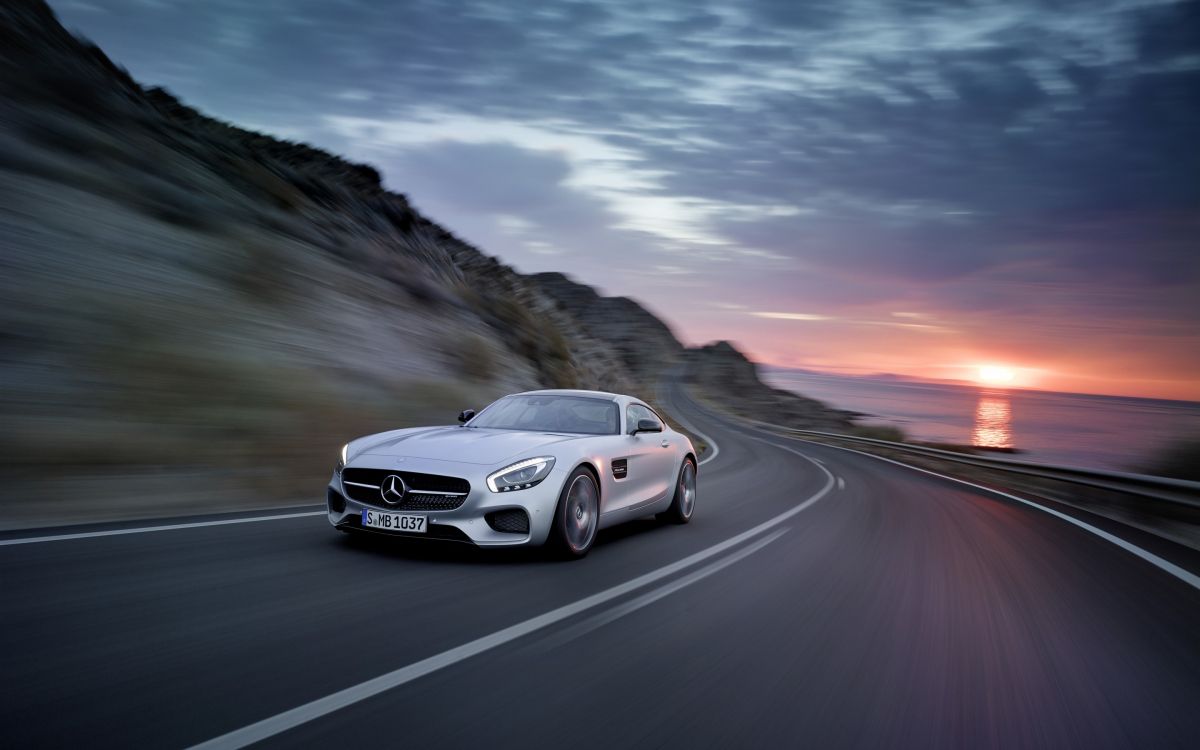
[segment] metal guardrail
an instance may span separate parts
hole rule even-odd
[[[802,436],[806,435],[886,448],[901,452],[1025,476],[1054,480],[1116,492],[1131,494],[1171,503],[1193,509],[1200,509],[1200,482],[1131,473],[1067,466],[1059,466],[995,457],[971,455],[922,446],[835,433],[784,427],[754,420],[745,420],[763,428]]]

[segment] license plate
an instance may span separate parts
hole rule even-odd
[[[411,533],[425,533],[427,529],[426,517],[419,515],[382,512],[363,508],[362,513],[362,526],[367,527]]]

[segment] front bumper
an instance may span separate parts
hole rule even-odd
[[[556,465],[545,479],[535,487],[513,492],[495,493],[486,488],[486,476],[496,468],[464,463],[406,458],[402,464],[402,471],[460,477],[470,481],[471,489],[462,505],[452,510],[422,511],[398,511],[382,502],[370,503],[349,498],[342,484],[341,474],[336,472],[332,475],[327,492],[327,515],[330,524],[339,529],[369,531],[393,537],[444,539],[470,542],[480,547],[537,546],[544,544],[551,528],[560,490],[568,471]],[[428,531],[422,535],[365,528],[360,524],[363,508],[426,516]],[[514,508],[523,510],[529,517],[529,531],[525,533],[507,533],[492,528],[485,517],[490,513]],[[376,456],[355,457],[351,467],[401,471],[401,465],[395,458]],[[338,510],[338,497],[345,506]]]

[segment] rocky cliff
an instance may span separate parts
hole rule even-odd
[[[108,515],[145,514],[136,498],[157,497],[157,512],[311,498],[345,438],[397,424],[451,422],[458,410],[515,390],[546,386],[623,389],[632,381],[618,351],[591,337],[538,286],[417,213],[403,196],[384,189],[377,171],[314,148],[257,134],[204,116],[161,89],[145,89],[92,45],[65,32],[45,3],[17,0],[0,5],[0,284],[0,384],[6,418],[0,432],[7,495],[31,501],[2,509],[10,523],[25,508],[41,516],[87,516],[87,504],[106,507]]]
[[[575,281],[560,273],[539,273],[528,278],[562,310],[568,313],[590,337],[607,343],[618,354],[622,363],[633,376],[643,381],[654,381],[665,367],[678,363],[684,348],[666,324],[629,297],[603,297],[591,287]]]
[[[6,496],[25,502],[0,504],[0,524],[16,525],[56,518],[120,517],[312,500],[345,438],[396,425],[450,421],[460,408],[480,405],[500,394],[534,387],[645,388],[663,364],[680,360],[685,351],[665,325],[630,299],[604,297],[555,273],[524,277],[420,215],[404,196],[384,189],[378,171],[311,147],[252,132],[205,116],[160,88],[144,88],[94,46],[67,33],[41,0],[11,0],[0,6],[0,285],[0,396],[6,417],[0,435]]]
[[[723,341],[696,348],[685,348],[663,322],[630,298],[601,296],[592,287],[575,281],[560,273],[543,273],[529,277],[563,311],[569,314],[589,337],[610,345],[647,398],[652,397],[654,382],[668,369],[680,370],[685,381],[715,405],[741,416],[804,429],[845,430],[852,427],[853,413],[830,408],[818,401],[768,386],[759,378],[757,367],[730,343]]]
[[[760,380],[756,365],[728,342],[720,341],[706,346],[688,350],[683,361],[684,379],[714,405],[750,419],[803,429],[842,431],[852,428],[854,413],[831,408],[819,401],[769,386]]]

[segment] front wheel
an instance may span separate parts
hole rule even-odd
[[[694,511],[697,494],[697,472],[696,465],[693,459],[688,456],[681,467],[675,489],[675,494],[670,507],[662,515],[665,519],[678,524],[685,524],[689,522]]]
[[[570,558],[580,558],[588,553],[596,537],[599,515],[599,491],[593,476],[585,467],[579,467],[574,470],[565,483],[558,502],[551,534],[552,545],[564,556]]]

